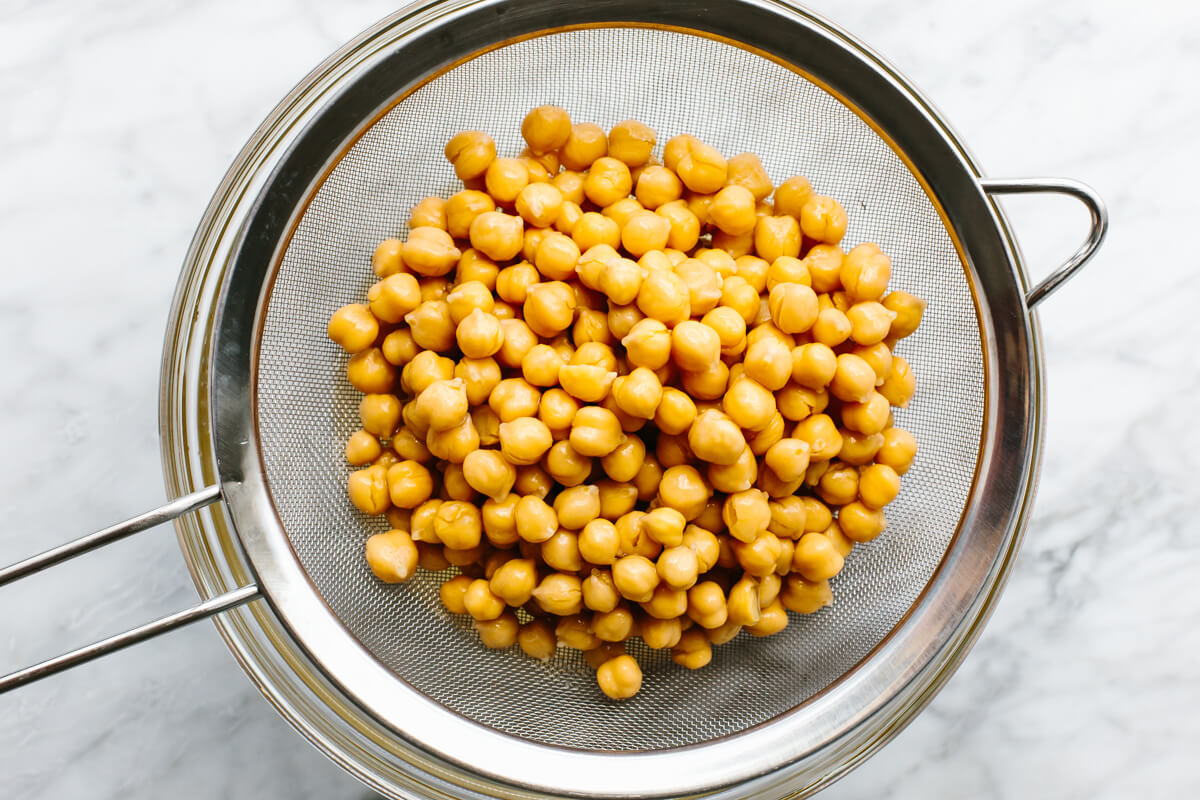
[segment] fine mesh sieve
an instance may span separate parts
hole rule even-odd
[[[239,156],[200,226],[176,299],[164,360],[163,421],[168,483],[180,501],[0,572],[0,584],[221,498],[211,515],[180,518],[181,543],[206,602],[188,611],[0,680],[1,691],[192,620],[226,610],[218,624],[247,671],[298,729],[354,774],[394,796],[780,797],[814,790],[888,740],[932,695],[963,656],[996,598],[1023,527],[1035,479],[1041,397],[1036,328],[1029,309],[1086,262],[1104,234],[1104,210],[1089,189],[1069,181],[984,181],[946,125],[897,73],[844,34],[792,6],[762,0],[715,0],[700,10],[681,0],[646,7],[624,0],[567,7],[545,0],[458,0],[405,8],[338,52],[285,99]],[[357,426],[358,393],[345,382],[345,356],[324,334],[332,310],[363,297],[371,281],[370,254],[381,238],[406,235],[407,212],[419,199],[461,188],[440,148],[459,129],[486,129],[504,155],[518,152],[523,113],[547,102],[604,127],[633,116],[657,130],[660,144],[676,133],[693,133],[725,153],[756,152],[775,183],[799,173],[847,207],[850,221],[844,246],[874,240],[893,258],[893,284],[930,301],[921,329],[899,346],[918,378],[917,396],[896,422],[916,434],[921,450],[879,540],[856,547],[834,584],[835,605],[761,641],[744,635],[716,649],[711,666],[687,672],[656,651],[633,648],[646,675],[641,693],[619,705],[604,699],[579,655],[563,651],[548,663],[484,649],[469,626],[445,612],[436,594],[445,573],[386,587],[373,578],[362,557],[363,541],[384,524],[355,512],[345,496],[344,441]],[[1013,242],[988,192],[1068,192],[1092,211],[1093,236],[1064,266],[1027,295]],[[261,594],[269,603],[232,610]]]
[[[369,126],[329,172],[298,219],[267,300],[257,372],[258,426],[267,485],[291,545],[319,594],[356,639],[415,689],[473,720],[544,743],[592,749],[654,749],[692,744],[737,732],[793,708],[837,679],[883,639],[926,585],[956,529],[975,475],[984,405],[984,378],[979,327],[963,264],[930,198],[886,142],[841,102],[796,72],[731,44],[691,34],[647,28],[600,28],[555,33],[511,44],[468,60],[411,93]],[[427,195],[447,196],[462,187],[440,149],[459,130],[481,128],[494,135],[499,152],[514,155],[524,146],[518,130],[525,111],[544,102],[563,105],[577,121],[593,121],[605,128],[632,116],[657,130],[660,144],[677,133],[692,133],[726,153],[758,153],[774,184],[800,173],[845,205],[851,218],[845,246],[875,240],[894,260],[893,285],[930,300],[922,327],[898,348],[918,375],[920,393],[896,418],[919,438],[921,454],[888,514],[889,533],[855,551],[834,585],[836,603],[829,613],[794,618],[784,633],[761,641],[746,634],[716,650],[713,665],[697,672],[678,667],[665,652],[637,651],[646,673],[643,690],[625,705],[606,701],[579,655],[562,654],[545,666],[515,652],[493,653],[481,647],[475,634],[441,607],[437,590],[445,575],[423,575],[401,586],[384,586],[374,578],[360,555],[365,537],[387,528],[385,521],[358,514],[345,498],[344,442],[358,426],[359,393],[345,381],[345,354],[324,335],[325,321],[341,305],[360,301],[372,281],[370,253],[382,238],[404,235],[408,209]]]

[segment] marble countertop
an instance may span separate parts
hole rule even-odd
[[[1184,2],[1142,3],[1134,14],[1121,2],[1003,0],[992,4],[814,0],[811,4],[882,52],[934,100],[993,176],[1063,175],[1088,181],[1108,199],[1112,215],[1111,236],[1098,260],[1041,308],[1049,392],[1044,464],[1036,511],[1005,596],[968,660],[922,715],[884,750],[822,796],[830,798],[1148,798],[1192,796],[1200,785],[1200,624],[1199,430],[1195,414],[1200,393],[1200,269],[1190,237],[1200,216],[1200,107],[1193,88],[1200,75],[1200,15]],[[276,101],[321,58],[393,7],[382,0],[241,2],[12,0],[0,6],[0,445],[0,563],[6,563],[162,501],[156,418],[160,346],[171,293],[194,226],[232,157]],[[369,793],[310,747],[260,697],[206,622],[0,698],[0,798],[366,798]],[[196,598],[170,529],[164,527],[0,592],[0,672],[183,607]],[[1032,270],[1040,273],[1073,249],[1085,232],[1085,215],[1067,200],[1023,199],[1006,202]]]

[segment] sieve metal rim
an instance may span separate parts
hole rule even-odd
[[[976,199],[983,201],[983,207],[988,210],[989,216],[985,224],[990,227],[993,233],[1003,228],[1003,224],[995,215],[995,210],[987,200],[978,184],[971,176],[979,173],[970,166],[970,162],[961,151],[951,134],[946,129],[947,141],[954,144],[956,150],[960,151],[960,156],[964,164],[970,167],[969,171],[964,172],[964,176],[969,180],[971,186],[965,187],[969,190],[972,189],[979,195]],[[1007,276],[1010,283],[1010,293],[1016,300],[1021,310],[1025,312],[1021,317],[1023,319],[1027,317],[1028,313],[1025,309],[1019,293],[1016,290],[1017,284],[1020,280],[1020,275],[1019,270],[1016,265],[1016,258],[1015,253],[1005,252],[1002,241],[1001,244],[1001,252],[1005,254],[1004,264],[1011,270]],[[244,492],[244,487],[240,481],[236,480],[239,476],[235,474],[231,476],[226,474],[223,481],[226,498],[235,517],[239,512],[240,497],[245,497],[244,494],[239,495],[239,493]],[[272,593],[272,589],[269,580],[261,580],[262,584],[275,604],[276,608],[279,609],[282,601],[286,599]],[[1028,461],[1028,457],[1032,450],[1034,437],[1027,435],[1025,445],[1026,443],[1025,457],[1024,461]],[[1036,414],[1036,403],[1032,403],[1034,413],[1027,416],[1025,420],[1034,419],[1040,419],[1040,415]],[[646,791],[646,786],[644,783],[639,785],[637,794],[652,794],[652,791]],[[1020,501],[1015,503],[1016,507],[1023,508],[1028,499],[1023,496],[1017,499]],[[1027,329],[1025,334],[1031,345],[1035,343],[1032,338],[1032,333]],[[679,781],[672,781],[672,790],[677,791],[680,787]],[[988,339],[989,350],[993,349],[996,343],[992,341],[993,337],[989,336]],[[476,5],[491,7],[502,5],[498,3],[475,4]],[[1021,474],[1025,484],[1028,484],[1028,474]],[[752,4],[756,7],[761,8],[765,8],[768,4]],[[1019,517],[1014,515],[1011,520],[1015,523],[1019,520]],[[260,579],[264,578],[261,567],[258,571]],[[1029,370],[1028,374],[1035,376],[1037,374],[1035,370]],[[730,3],[718,4],[731,7],[735,4]],[[252,477],[247,472],[240,477]],[[1030,410],[1030,404],[1026,403],[1025,410]],[[1016,528],[1010,528],[1009,533],[1015,532]],[[628,756],[619,756],[617,758],[628,759]],[[993,568],[1000,562],[993,562]],[[976,281],[980,280],[978,275],[975,275]],[[1027,370],[1030,364],[1027,360],[1026,364]],[[229,439],[225,437],[224,441],[228,443]],[[995,431],[991,429],[991,434],[994,435]],[[1002,272],[997,268],[996,272]],[[253,559],[253,552],[250,557]],[[910,93],[915,98],[915,94]],[[221,439],[220,434],[217,439]],[[235,479],[230,481],[230,477]],[[1039,395],[1033,395],[1035,398]],[[967,615],[963,617],[966,619]]]

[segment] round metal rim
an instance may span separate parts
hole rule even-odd
[[[881,128],[898,141],[932,131],[936,133],[937,156],[955,168],[922,171],[963,239],[972,242],[967,261],[981,290],[979,300],[991,374],[1025,375],[1032,383],[1014,380],[990,382],[985,454],[991,455],[981,469],[976,498],[1009,498],[998,507],[969,509],[962,530],[985,531],[994,548],[966,548],[960,536],[949,556],[982,576],[979,592],[956,605],[957,625],[939,625],[940,636],[927,638],[920,657],[902,651],[895,633],[872,660],[878,663],[898,659],[913,666],[883,686],[864,673],[857,674],[859,695],[891,698],[887,703],[864,704],[860,720],[844,723],[838,730],[861,731],[861,719],[894,717],[899,710],[924,702],[964,651],[995,596],[994,590],[1006,572],[1010,555],[1024,523],[1039,414],[1040,393],[1035,334],[1023,305],[1017,256],[1001,217],[977,185],[978,172],[950,131],[922,99],[894,71],[847,36],[805,13],[773,3],[744,3],[727,0],[714,7],[715,12],[736,8],[737,14],[688,19],[691,26],[750,42],[764,51],[789,59],[788,35],[800,28],[836,48],[855,48],[845,52],[870,68],[872,79],[885,90],[904,99],[887,117],[915,116],[915,120],[874,118]],[[503,751],[502,759],[489,764],[472,763],[468,768],[502,775],[515,755],[511,743],[522,753],[536,752],[536,775],[507,781],[535,792],[650,796],[714,790],[733,779],[744,780],[761,775],[755,783],[762,791],[796,778],[804,766],[828,760],[822,757],[846,750],[862,752],[862,738],[850,734],[821,753],[785,723],[797,721],[796,712],[736,737],[740,746],[731,749],[732,740],[721,740],[720,770],[704,770],[712,745],[634,755],[586,754],[522,742],[460,719],[462,725],[443,726],[445,712],[439,707],[429,710],[446,736],[478,738],[479,748]],[[203,222],[181,280],[164,362],[163,402],[164,452],[172,492],[186,491],[193,478],[180,469],[178,429],[171,422],[176,414],[171,393],[199,389],[182,384],[177,369],[189,367],[194,380],[196,363],[179,363],[178,324],[190,314],[187,305],[201,301],[195,292],[201,257],[221,252],[207,250],[216,237],[230,256],[230,193],[240,189],[243,213],[248,190],[262,186],[265,170],[287,160],[271,149],[287,139],[306,116],[297,110],[307,102],[323,102],[348,73],[368,70],[370,58],[375,68],[416,46],[418,28],[455,19],[460,28],[471,14],[498,15],[513,4],[498,2],[476,2],[422,7],[396,15],[360,37],[322,65],[284,101],[235,162]],[[316,598],[302,581],[295,591],[297,572],[290,573],[291,586],[281,586],[271,570],[278,566],[278,547],[287,543],[272,515],[254,517],[253,525],[241,520],[243,542],[275,611],[303,633],[308,612],[295,607]],[[263,489],[252,450],[219,454],[224,492],[236,520],[247,501]],[[574,11],[590,23],[599,17],[662,24],[678,24],[687,13],[683,3],[666,3],[652,9],[629,9],[617,4]],[[414,760],[433,773],[451,776],[452,783],[463,785],[468,774],[428,753],[414,751]],[[221,402],[214,406],[218,446],[242,440],[229,436],[248,420],[222,414]],[[487,39],[515,32],[537,16],[538,3],[525,3],[504,20],[517,28],[486,31]],[[396,703],[393,719],[411,726],[412,714],[430,701],[413,693]],[[827,720],[836,717],[835,694],[828,692],[805,706],[808,716]],[[927,607],[938,590],[936,576],[922,602],[915,607],[904,625],[933,624]],[[200,563],[193,540],[184,543],[194,573],[210,573],[203,583],[211,591],[213,563]],[[990,305],[1010,309],[1013,302],[1023,313],[996,318],[1021,329],[998,331],[991,323]],[[261,280],[241,296],[241,321],[252,320]],[[328,751],[337,750],[311,724],[280,708],[301,729]],[[253,658],[230,626],[223,625],[227,639],[245,663]],[[597,784],[619,757],[621,785]],[[353,669],[383,670],[361,650]],[[227,333],[216,336],[218,358],[229,356]],[[556,780],[561,771],[584,777],[587,785]],[[227,301],[237,293],[237,274],[225,286]],[[279,687],[263,685],[264,690],[279,704]],[[252,413],[249,396],[243,391],[234,395]],[[326,664],[327,674],[346,675],[339,666]],[[730,761],[742,767],[738,776],[726,771]],[[396,683],[389,671],[386,676],[388,689],[395,693]],[[204,302],[210,314],[217,308],[210,295]],[[226,266],[210,259],[206,266],[223,270]],[[304,150],[290,140],[292,156]],[[580,761],[595,760],[596,767],[583,767]],[[420,736],[427,746],[439,739]],[[767,761],[760,758],[764,751],[776,757]],[[571,15],[560,9],[555,21]],[[761,25],[765,14],[776,24]],[[998,425],[1000,418],[1017,425]],[[754,788],[742,785],[739,795]],[[308,104],[307,113],[314,116],[315,108]],[[346,101],[345,93],[332,102]],[[222,322],[230,323],[228,309]],[[804,62],[793,54],[789,60]]]

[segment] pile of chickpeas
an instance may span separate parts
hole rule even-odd
[[[335,311],[327,334],[349,354],[348,381],[361,392],[361,427],[346,444],[349,499],[365,514],[384,515],[391,529],[368,538],[365,558],[378,580],[399,584],[418,570],[458,570],[441,585],[441,600],[452,613],[471,615],[482,644],[549,660],[559,646],[581,650],[608,698],[629,698],[640,689],[643,673],[624,645],[635,636],[688,669],[708,665],[713,648],[739,635],[769,636],[788,625],[788,611],[809,615],[832,603],[830,583],[855,543],[871,541],[885,529],[884,507],[896,497],[917,448],[912,434],[894,426],[891,406],[905,406],[914,393],[914,375],[895,345],[918,328],[925,302],[907,293],[887,290],[892,262],[874,243],[840,249],[848,218],[842,206],[795,176],[774,187],[758,158],[748,152],[729,158],[691,135],[673,136],[655,158],[656,132],[638,121],[622,121],[607,132],[593,123],[573,124],[564,108],[545,106],[529,111],[520,130],[529,147],[516,158],[499,158],[493,138],[479,130],[458,133],[444,151],[466,188],[448,198],[428,197],[413,207],[407,240],[386,239],[372,254],[376,282],[362,302]]]

